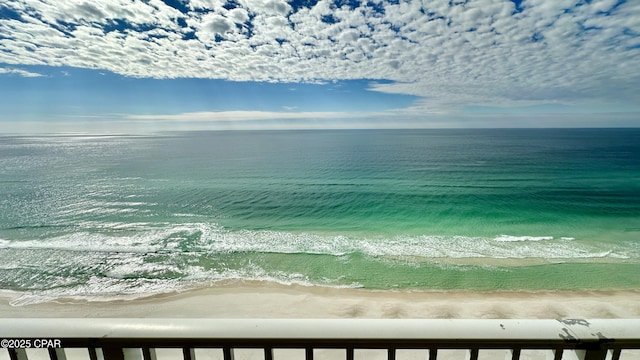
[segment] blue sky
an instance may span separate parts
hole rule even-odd
[[[189,129],[378,128],[507,127],[599,127],[640,126],[640,2],[619,0],[468,0],[403,1],[311,0],[116,0],[105,2],[78,0],[57,1],[8,0],[0,4],[0,132],[117,132]]]

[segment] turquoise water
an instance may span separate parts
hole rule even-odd
[[[0,289],[20,292],[24,302],[79,295],[100,297],[124,294],[145,294],[211,285],[228,280],[260,280],[329,286],[422,290],[506,290],[627,289],[640,286],[640,129],[547,130],[420,130],[220,132],[188,132],[143,136],[0,136]]]

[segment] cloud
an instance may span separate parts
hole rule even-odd
[[[131,77],[176,78],[190,77],[248,81],[310,82],[356,79],[384,79],[392,82],[372,86],[372,90],[421,96],[413,111],[455,112],[469,105],[519,106],[552,103],[576,105],[591,104],[640,103],[640,5],[637,1],[525,0],[517,7],[511,0],[364,1],[338,7],[334,1],[322,0],[303,5],[281,0],[184,0],[179,10],[159,0],[116,0],[105,2],[74,0],[53,3],[40,0],[13,0],[2,6],[19,16],[0,20],[0,62],[13,66],[26,65],[68,66],[101,69]]]
[[[24,77],[39,77],[44,76],[44,75],[37,73],[27,71],[22,69],[12,68],[0,68],[0,75],[5,74],[12,75],[16,75]]]
[[[521,114],[484,114],[445,116],[434,115],[427,117],[403,117],[400,112],[391,117],[389,113],[370,117],[360,116],[356,114],[342,113],[314,114],[308,113],[309,117],[296,117],[282,118],[283,113],[273,112],[269,114],[260,112],[248,113],[237,112],[236,114],[189,113],[166,116],[159,122],[156,116],[124,115],[107,115],[58,121],[16,121],[3,123],[3,133],[29,133],[40,132],[97,134],[95,133],[146,134],[150,131],[172,131],[189,129],[214,130],[245,130],[268,129],[272,130],[291,129],[356,129],[441,128],[506,127],[535,128],[546,128],[574,126],[601,127],[627,127],[637,125],[637,113],[618,112],[599,114],[582,113],[552,114],[542,113],[525,115]],[[608,123],[602,123],[602,116],[607,116]]]
[[[207,17],[200,29],[197,33],[199,38],[205,41],[210,34],[218,35],[222,35],[234,28],[233,22],[225,17],[220,15],[214,14]]]
[[[262,120],[313,119],[331,119],[364,118],[382,117],[391,113],[389,112],[330,112],[332,111],[320,112],[262,111],[219,111],[215,112],[196,112],[172,114],[137,115],[133,114],[124,116],[126,120],[139,120],[162,121],[168,120],[173,121],[202,121],[206,122],[227,121],[258,121]],[[289,108],[285,107],[285,110],[294,110],[295,108]]]

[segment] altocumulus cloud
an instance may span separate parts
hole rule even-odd
[[[20,76],[27,77],[36,77],[45,76],[39,73],[31,72],[21,69],[5,68],[4,68],[0,68],[0,74],[7,74]]]
[[[26,65],[66,66],[101,69],[132,77],[173,78],[187,77],[266,82],[322,82],[353,79],[385,79],[391,81],[372,85],[371,89],[382,92],[417,95],[421,98],[410,111],[448,112],[474,105],[511,106],[532,106],[540,104],[640,104],[640,2],[619,0],[498,0],[372,1],[198,0],[118,0],[102,1],[68,0],[63,1],[5,0],[0,5],[0,62],[9,66]]]

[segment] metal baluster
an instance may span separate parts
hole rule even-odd
[[[478,360],[479,350],[478,348],[474,348],[469,350],[470,352],[470,360]]]
[[[183,347],[183,356],[184,360],[195,360],[195,356],[194,349],[189,347],[185,347],[184,349]]]
[[[120,347],[111,347],[107,346],[102,348],[103,353],[104,357],[105,360],[125,360],[124,357],[123,349]]]
[[[234,352],[232,348],[226,347],[224,348],[223,349],[223,356],[224,360],[234,360]]]
[[[16,349],[10,348],[6,350],[8,350],[10,359],[13,360],[28,360],[27,354],[25,349]]]
[[[92,360],[98,360],[96,349],[95,347],[90,347],[87,349],[89,354],[89,359]]]
[[[388,352],[387,350],[388,355],[387,359],[390,360],[396,360],[396,349],[394,348],[388,348]]]
[[[621,352],[622,350],[618,348],[618,349],[613,350],[612,356],[611,360],[619,360],[621,355]]]
[[[554,352],[554,360],[561,360],[563,356],[563,349],[561,348],[556,348]]]
[[[354,360],[354,348],[351,347],[346,349],[346,360]]]
[[[520,358],[521,353],[521,349],[517,348],[518,349],[512,349],[512,360],[519,360]]]
[[[273,360],[273,348],[269,347],[265,347],[264,350],[264,356],[265,360]]]
[[[156,353],[155,348],[143,347],[142,349],[143,359],[146,360],[156,360]]]
[[[49,354],[50,360],[66,360],[66,355],[63,348],[48,348],[48,352]]]

